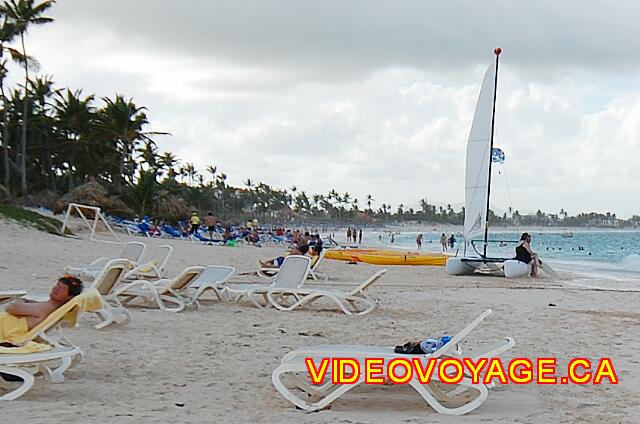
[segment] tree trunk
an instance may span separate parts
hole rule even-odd
[[[24,63],[25,69],[25,83],[24,87],[25,91],[25,95],[23,107],[22,125],[20,149],[20,159],[19,163],[21,175],[21,191],[23,196],[27,196],[27,186],[26,163],[26,146],[27,142],[28,104],[29,99],[28,92],[28,80],[29,82],[28,66],[26,58],[26,53],[24,41],[24,31],[21,35],[21,40],[23,55],[25,59]]]
[[[10,170],[9,147],[9,135],[8,120],[7,103],[4,90],[4,86],[0,84],[0,92],[3,102],[3,131],[2,138],[3,142],[4,166],[4,185],[7,190],[11,191],[10,186]]]
[[[45,186],[47,190],[56,191],[55,184],[55,174],[53,170],[53,166],[51,156],[49,141],[50,141],[49,136],[48,129],[45,128],[42,140],[43,142],[44,157],[45,171]],[[40,99],[40,107],[42,119],[46,118],[45,110],[46,104],[44,97]],[[44,124],[43,127],[47,127]]]
[[[73,168],[73,163],[75,159],[75,155],[71,155],[70,159],[68,162],[69,175],[68,176],[68,182],[69,192],[71,192],[75,186],[73,171],[72,166]]]

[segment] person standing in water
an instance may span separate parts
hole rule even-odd
[[[417,248],[420,249],[421,249],[423,236],[421,232],[420,234],[417,235],[416,240]]]
[[[348,227],[346,235],[347,242],[351,243],[351,227]]]
[[[362,242],[362,235],[363,237],[362,229],[360,229],[358,235],[358,244],[361,244]]]
[[[447,238],[445,233],[442,233],[441,237],[440,238],[440,244],[441,242],[443,252],[446,252],[447,250]]]

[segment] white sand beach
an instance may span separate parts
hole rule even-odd
[[[296,423],[408,423],[412,422],[625,423],[640,422],[640,311],[640,293],[580,290],[546,278],[513,280],[484,276],[458,277],[446,275],[442,267],[389,267],[387,273],[372,290],[382,305],[366,316],[349,318],[325,303],[291,313],[263,310],[247,305],[207,302],[200,307],[175,314],[147,308],[133,308],[133,318],[127,325],[95,330],[96,317],[87,313],[78,328],[67,331],[68,338],[84,350],[84,361],[66,373],[63,385],[38,380],[32,390],[17,400],[0,404],[1,422],[39,423],[44,422],[84,423],[88,422],[149,423],[155,422]],[[346,344],[395,345],[411,340],[454,333],[487,307],[495,311],[464,343],[471,346],[506,336],[515,337],[516,345],[504,357],[557,357],[560,370],[572,357],[611,358],[620,381],[619,385],[507,385],[494,388],[483,405],[468,415],[457,417],[438,415],[409,386],[358,387],[333,403],[331,409],[309,414],[296,409],[273,388],[270,375],[282,356],[293,349],[314,344]],[[0,220],[0,289],[48,290],[67,264],[83,264],[97,257],[118,255],[119,245],[57,237]],[[240,272],[256,270],[257,259],[281,254],[282,248],[230,247],[207,246],[196,242],[135,238],[151,247],[169,243],[175,248],[166,270],[171,276],[190,265],[232,265]],[[328,283],[308,283],[345,288],[363,280],[380,268],[365,264],[352,265],[327,259],[321,267],[332,277]],[[238,281],[259,281],[258,277],[234,278]]]

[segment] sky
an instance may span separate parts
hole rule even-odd
[[[579,3],[551,1],[476,1],[240,0],[60,0],[47,14],[56,22],[31,29],[26,39],[27,51],[39,60],[42,74],[51,75],[59,88],[80,89],[99,98],[121,93],[148,109],[149,131],[166,131],[172,135],[155,137],[160,151],[168,150],[206,174],[206,165],[214,164],[227,175],[229,184],[242,186],[247,177],[282,189],[294,186],[309,193],[348,192],[364,206],[366,194],[373,195],[375,209],[384,203],[419,209],[419,199],[459,209],[464,203],[464,175],[466,143],[483,74],[494,59],[493,48],[501,46],[496,118],[495,145],[505,151],[506,163],[495,168],[491,207],[500,212],[510,207],[523,213],[566,211],[570,213],[611,211],[624,218],[640,214],[640,54],[639,1],[583,1]]]

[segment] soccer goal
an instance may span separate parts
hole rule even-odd
[[[104,242],[113,242],[109,240],[98,239],[96,232],[99,221],[103,224],[110,234],[115,238],[116,242],[122,242],[107,221],[102,213],[99,207],[85,205],[74,203],[69,203],[62,226],[62,234],[64,234],[70,215],[75,211],[91,231],[90,240]],[[92,214],[94,218],[90,218]]]

